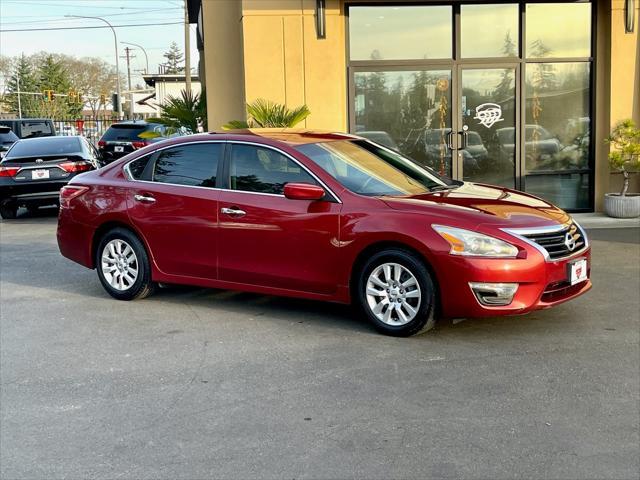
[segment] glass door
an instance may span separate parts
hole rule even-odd
[[[450,140],[450,146],[456,149],[458,178],[468,181],[499,185],[514,189],[516,185],[517,159],[519,124],[516,98],[519,72],[519,65],[501,65],[497,66],[458,66],[458,101],[457,130]]]

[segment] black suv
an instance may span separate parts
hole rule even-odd
[[[107,164],[125,155],[159,140],[162,140],[165,132],[165,127],[160,124],[141,121],[126,121],[128,122],[115,123],[109,127],[98,142],[98,148],[100,152],[103,163]]]
[[[26,139],[15,142],[0,163],[0,217],[7,219],[15,219],[18,207],[25,206],[31,211],[36,209],[40,206],[57,204],[59,200],[59,191],[72,178],[80,173],[98,168],[99,164],[97,150],[82,136],[66,136]]]
[[[54,125],[51,119],[24,118],[22,119],[0,119],[0,126],[4,126],[9,127],[20,139],[42,137],[56,136],[56,133]]]

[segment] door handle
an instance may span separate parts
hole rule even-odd
[[[142,203],[155,203],[156,199],[152,196],[148,196],[137,194],[133,196],[135,200]]]
[[[236,207],[228,208],[224,207],[220,210],[222,214],[239,217],[246,215],[246,212]]]
[[[451,150],[453,150],[453,144],[452,142],[454,133],[453,131],[449,131],[446,136],[446,146]]]

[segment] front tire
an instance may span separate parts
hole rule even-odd
[[[431,329],[435,324],[435,304],[436,298],[434,284],[430,274],[423,261],[412,253],[401,249],[388,249],[372,255],[364,265],[360,273],[357,286],[357,299],[361,309],[377,330],[387,335],[405,337],[421,333]]]
[[[102,237],[96,252],[96,267],[100,281],[107,292],[113,297],[119,300],[131,300],[145,298],[154,292],[156,286],[151,280],[151,272],[149,260],[144,246],[137,236],[127,229],[121,228],[115,228]]]

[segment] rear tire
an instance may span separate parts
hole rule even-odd
[[[114,298],[125,301],[144,298],[150,295],[155,291],[156,285],[151,279],[151,270],[148,256],[143,244],[135,234],[124,228],[115,228],[102,237],[97,248],[95,263],[99,279],[106,291]]]
[[[425,332],[433,328],[436,322],[435,312],[436,300],[434,283],[428,270],[422,260],[414,254],[405,250],[393,248],[373,254],[362,267],[357,284],[356,298],[363,313],[373,324],[376,329],[382,333],[393,336],[406,337]]]
[[[0,204],[0,216],[4,219],[15,219],[17,215],[18,207],[14,202],[10,201],[5,201]]]

